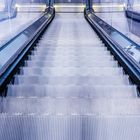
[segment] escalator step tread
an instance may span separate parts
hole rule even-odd
[[[30,68],[32,67],[23,67],[25,68],[21,68],[20,74],[25,75],[40,75],[47,76],[52,75],[56,76],[63,75],[72,76],[72,75],[76,76],[80,75],[78,76],[82,76],[86,75],[85,76],[89,75],[91,76],[95,75],[96,76],[113,75],[121,75],[119,74],[123,75],[123,71],[122,68],[116,68],[108,67],[110,68],[105,67],[101,69],[99,68],[81,68],[79,67],[75,68],[70,67],[66,68],[54,67],[50,68],[46,67],[40,68],[36,67]]]
[[[49,98],[51,97],[24,98],[6,97],[8,98],[3,99],[3,103],[2,112],[5,113],[24,113],[22,114],[34,113],[38,114],[40,113],[53,114],[61,114],[66,115],[75,114],[84,115],[88,114],[107,115],[121,115],[125,114],[130,115],[140,115],[140,104],[139,99],[108,99],[102,98],[98,99],[82,98]]]
[[[89,62],[85,62],[69,61],[56,62],[50,61],[43,61],[45,62],[41,61],[35,61],[31,60],[33,61],[27,61],[25,62],[25,66],[31,67],[35,66],[42,67],[46,66],[45,67],[49,66],[48,67],[63,66],[63,67],[68,66],[78,67],[82,66],[91,67],[118,67],[118,63],[115,61],[98,61],[100,62],[93,60],[95,61]]]
[[[46,84],[50,85],[48,84],[56,85],[54,84],[59,85],[70,85],[68,84],[77,85],[89,85],[87,84],[92,85],[129,85],[129,83],[128,76],[113,76],[115,75],[111,76],[91,76],[93,77],[89,76],[78,76],[80,77],[76,76],[77,77],[72,76],[66,77],[68,76],[26,76],[16,75],[15,78],[15,84],[20,84],[24,85],[25,83],[25,85],[32,84]]]
[[[83,139],[90,140],[96,139],[97,140],[134,140],[139,140],[140,136],[139,130],[140,130],[140,117],[139,115],[135,115],[131,116],[127,115],[121,116],[123,115],[117,116],[99,116],[95,115],[91,116],[74,116],[76,115],[68,116],[64,116],[64,117],[59,115],[54,117],[47,115],[0,115],[0,139],[3,140],[20,140],[22,137],[22,140],[47,140],[45,139],[52,140],[79,140]]]
[[[41,85],[35,86],[37,85],[9,85],[8,87],[8,91],[7,95],[10,96],[23,96],[28,97],[33,96],[40,97],[44,96],[43,97],[74,97],[93,98],[136,98],[137,96],[136,86],[121,86],[123,85],[118,86],[114,85],[116,86],[97,86],[93,85],[89,86],[75,86],[77,85],[71,86],[63,86],[65,85],[59,86],[54,85],[56,86],[44,85],[46,86]]]

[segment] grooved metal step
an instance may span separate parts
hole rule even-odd
[[[59,86],[41,85],[9,85],[8,88],[8,96],[15,96],[20,97],[18,96],[29,97],[65,97],[69,98],[70,97],[74,97],[93,98],[137,98],[137,94],[136,87],[134,86],[121,86],[123,85],[118,86],[114,85],[116,86],[97,86],[93,85],[89,86],[77,86],[75,85],[71,86],[67,86],[61,85],[63,86],[57,85]]]
[[[100,76],[82,76],[76,77],[72,76],[66,77],[68,76],[24,76],[18,75],[16,76],[15,77],[15,84],[19,84],[26,85],[30,84],[30,85],[32,84],[47,85],[45,84],[50,85],[129,85],[128,77],[126,76],[102,76],[104,77]]]
[[[33,75],[40,76],[40,75],[44,76],[48,76],[52,75],[57,76],[98,76],[117,75],[119,76],[120,74],[123,75],[123,71],[122,68],[103,67],[102,69],[97,67],[90,68],[86,68],[76,67],[78,68],[72,67],[64,67],[66,68],[54,67],[50,68],[46,67],[41,68],[37,67],[23,67],[25,68],[21,68],[20,73],[20,74],[25,75]]]
[[[66,67],[70,66],[77,67],[83,66],[88,67],[118,67],[118,63],[114,61],[108,61],[102,60],[104,61],[99,61],[99,62],[94,60],[91,62],[85,62],[69,61],[54,62],[52,61],[44,61],[44,62],[40,60],[41,61],[35,61],[31,60],[33,61],[27,61],[25,62],[25,66],[31,67],[35,66],[42,67],[48,67],[46,66],[50,67],[61,66]]]
[[[101,51],[94,52],[96,51],[92,52],[89,52],[92,54],[82,54],[87,52],[80,53],[75,51],[76,52],[67,52],[69,51],[65,52],[67,51],[63,52],[60,52],[58,53],[54,51],[55,52],[47,51],[49,52],[42,51],[38,52],[40,51],[33,51],[30,57],[29,55],[29,58],[32,58],[42,57],[46,58],[44,57],[49,58],[49,57],[52,58],[59,58],[60,56],[60,59],[63,55],[64,58],[69,57],[76,59],[83,58],[94,58],[98,57],[96,58],[100,57],[99,58],[103,57],[104,59],[104,57],[107,58],[113,58],[111,55],[110,56],[108,51],[99,52]],[[49,56],[46,56],[47,55]]]
[[[46,97],[41,98],[37,97],[38,98],[22,98],[8,97],[4,99],[3,100],[3,108],[2,112],[5,113],[20,113],[27,114],[31,113],[38,114],[40,113],[45,114],[55,115],[56,114],[69,115],[73,114],[82,115],[91,114],[91,115],[95,114],[100,115],[104,114],[109,115],[140,115],[140,104],[139,99],[114,99],[102,98],[98,99],[84,98],[48,98],[50,97],[44,98]],[[125,101],[125,105],[124,103]]]
[[[139,140],[140,134],[139,132],[140,128],[140,116],[138,115],[121,115],[115,116],[111,115],[100,115],[102,116],[94,115],[86,115],[82,116],[78,115],[64,116],[60,114],[55,116],[49,115],[48,114],[42,115],[41,114],[37,115],[32,114],[26,115],[19,115],[21,114],[12,115],[6,114],[8,115],[1,115],[0,118],[0,139],[5,140],[43,140],[82,140],[80,139],[88,140],[94,140],[92,139],[99,140]]]
[[[108,61],[106,60],[110,61],[114,60],[114,58],[110,56],[101,56],[103,55],[99,56],[98,55],[96,56],[80,56],[78,57],[74,55],[75,56],[70,56],[68,55],[64,57],[63,55],[58,55],[57,57],[57,55],[50,57],[48,57],[44,55],[45,56],[39,55],[41,56],[36,55],[34,56],[29,56],[28,58],[29,60],[33,60],[38,61],[36,60],[48,61],[63,60],[67,61],[65,60],[70,61],[70,60],[77,61],[86,61],[87,62],[95,60],[101,61],[105,60]]]

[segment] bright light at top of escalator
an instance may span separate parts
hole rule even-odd
[[[65,7],[66,8],[74,8],[75,7],[84,8],[86,6],[83,4],[55,4],[54,7],[57,8]]]

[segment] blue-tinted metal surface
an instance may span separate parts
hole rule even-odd
[[[139,55],[140,57],[140,46],[135,43],[124,35],[108,24],[95,15],[93,12],[85,11],[85,16],[88,21],[107,45],[109,49],[124,68],[133,80],[139,87],[140,85],[140,60]]]
[[[133,19],[137,21],[140,21],[140,13],[139,12],[127,9],[125,12],[126,12],[126,16],[129,18]]]
[[[17,35],[17,39],[16,37],[10,44],[7,44],[5,48],[0,51],[0,69],[7,63],[5,62],[9,62],[8,61],[15,53],[16,52],[21,48],[19,47],[23,47],[21,46],[25,44],[24,43],[28,40],[28,36],[26,34],[22,33],[18,36]]]
[[[17,9],[15,9],[17,8],[13,9],[9,12],[5,11],[7,12],[0,12],[0,21],[2,21],[8,19],[15,18],[17,14]]]
[[[101,13],[96,13],[97,16],[106,22],[111,26],[118,30],[118,31],[122,33],[129,38],[138,44],[140,44],[140,37],[139,39],[140,33],[140,23],[136,21],[126,17],[124,10],[121,12],[113,12],[115,13],[111,12]]]
[[[48,17],[49,16],[42,16],[41,18],[34,23],[32,24],[34,25],[32,25],[26,29],[21,33],[18,35],[11,41],[6,44],[2,47],[0,49],[0,74],[4,73],[3,72],[2,69],[6,69],[3,67],[6,66],[8,62],[14,55],[14,54],[18,53],[17,50],[18,52],[21,48],[28,40],[37,30],[44,22]]]
[[[29,48],[27,46],[30,41],[34,38],[41,29],[43,27],[47,24],[49,23],[52,18],[53,10],[47,10],[46,13],[41,16],[43,17],[41,17],[31,25],[22,32],[20,33],[4,45],[0,48],[0,85],[1,87],[3,83],[8,76],[20,60],[18,60],[19,58],[22,59],[23,55]],[[21,53],[24,52],[23,54]]]
[[[130,57],[131,56],[137,63],[140,63],[140,46],[132,41],[132,40],[129,39],[121,33],[108,24],[98,17],[96,15],[92,14],[90,16],[93,20],[97,22],[100,27],[118,44],[121,46],[119,47],[122,47],[124,51],[128,53]]]
[[[9,18],[8,13],[4,12],[0,12],[0,21],[2,21],[8,18]]]

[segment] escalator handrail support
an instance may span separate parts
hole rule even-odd
[[[122,65],[124,69],[129,75],[135,84],[139,87],[140,87],[140,68],[136,62],[124,51],[122,50],[120,45],[109,36],[109,34],[108,34],[100,27],[96,21],[95,21],[90,17],[89,16],[89,11],[85,10],[84,13],[85,17],[92,27],[103,40],[107,46],[108,48],[113,54],[121,65]],[[130,41],[131,41],[131,40],[115,29],[119,34],[124,36],[124,37]],[[90,11],[90,14],[94,14],[94,16],[95,16],[100,19],[100,18],[96,16],[93,12],[91,13]],[[136,46],[137,44],[132,41]],[[104,22],[106,21],[101,20]],[[110,26],[109,23],[108,25]],[[111,27],[114,29],[112,26]]]
[[[140,12],[138,12],[126,9],[125,12],[125,13],[127,17],[132,19],[136,21],[140,21]]]
[[[53,19],[55,15],[55,9],[53,8],[48,8],[50,9],[46,9],[46,11],[38,20],[42,18],[43,16],[50,15],[50,17],[45,21],[43,23],[31,36],[32,37],[29,37],[27,41],[20,48],[5,65],[2,69],[0,73],[0,96],[6,96],[4,95],[3,95],[3,91],[4,91],[7,85],[10,82],[11,76],[12,78],[15,73],[15,68],[16,70],[19,64],[23,59],[27,53],[33,46],[34,42],[37,41],[37,40],[46,27],[50,24]],[[26,32],[26,30],[27,29],[31,26],[33,25],[30,25],[30,26],[26,28],[26,29],[11,39],[10,41],[5,44],[8,44],[10,43],[23,32]],[[4,49],[4,48],[5,47],[1,48]]]

